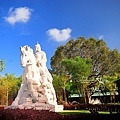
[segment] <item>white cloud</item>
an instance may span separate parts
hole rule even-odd
[[[6,18],[5,16],[5,21],[7,21],[9,23],[14,25],[15,23],[20,22],[18,23],[22,22],[20,23],[25,23],[29,21],[31,13],[32,10],[27,7],[21,7],[13,9],[12,7],[11,7],[8,12],[8,16]]]
[[[65,41],[71,37],[71,31],[73,31],[69,28],[64,29],[60,30],[56,28],[52,28],[54,29],[50,29],[46,32],[47,34],[50,38],[51,39],[52,39],[58,42]]]
[[[103,35],[100,35],[98,39],[100,40],[103,39]]]

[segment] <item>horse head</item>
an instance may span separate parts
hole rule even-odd
[[[23,46],[25,47],[20,47],[21,53],[21,61],[20,62],[22,67],[26,67],[26,65],[29,65],[33,63],[34,60],[35,62],[35,56],[34,58],[33,50],[28,46]]]

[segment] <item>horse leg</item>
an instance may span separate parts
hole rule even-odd
[[[21,98],[24,91],[26,87],[27,87],[25,83],[22,83],[17,95],[17,96],[11,105],[12,106],[17,106],[19,103],[20,98]]]
[[[38,100],[38,94],[37,89],[36,91],[33,87],[35,82],[31,79],[28,79],[28,89],[30,92],[30,94],[32,98],[33,102],[39,101]],[[37,85],[37,83],[35,84]],[[37,86],[37,87],[38,87],[39,86]]]

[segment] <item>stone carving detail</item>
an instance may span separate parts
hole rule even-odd
[[[41,50],[40,44],[37,43],[35,46],[34,52],[33,49],[26,45],[27,46],[20,47],[21,55],[21,66],[25,68],[22,77],[22,81],[21,86],[18,92],[17,96],[11,105],[7,107],[14,108],[18,108],[22,109],[29,108],[42,109],[54,111],[59,111],[63,110],[63,106],[61,105],[57,105],[57,101],[55,92],[54,88],[52,84],[52,77],[47,68],[46,65],[47,60],[45,52]]]

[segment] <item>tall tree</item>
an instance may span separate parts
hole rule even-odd
[[[107,47],[106,43],[102,40],[97,40],[93,38],[89,38],[87,39],[83,37],[80,37],[75,40],[73,39],[67,42],[65,45],[59,46],[55,52],[55,53],[51,58],[51,67],[53,72],[57,74],[59,74],[59,73],[62,69],[61,65],[61,61],[67,58],[75,58],[76,56],[80,56],[82,58],[87,58],[92,59],[92,65],[91,74],[95,75],[96,73],[96,72],[101,75],[111,75],[118,74],[119,77],[120,75],[120,54],[117,49],[112,50]]]
[[[19,88],[19,85],[21,81],[21,79],[16,77],[15,75],[11,74],[6,74],[6,75],[1,77],[0,80],[0,104],[8,105],[9,103],[9,101],[13,100],[16,95]]]
[[[75,88],[78,88],[76,89],[78,94],[79,94],[79,96],[83,94],[83,84],[85,79],[83,78],[87,78],[90,74],[91,64],[91,60],[89,59],[84,59],[77,56],[77,57],[74,58],[76,59],[66,59],[62,61],[63,68],[64,66],[66,70],[66,74],[70,75],[72,80],[72,83]]]
[[[117,76],[118,79],[120,75],[120,54],[117,49],[111,50],[107,45],[101,38],[101,40],[97,40],[94,38],[89,38],[87,39],[83,37],[78,37],[76,40],[72,39],[69,41],[64,45],[59,46],[52,57],[51,58],[51,63],[52,73],[56,74],[56,75],[60,76],[61,71],[64,71],[64,67],[62,63],[62,61],[69,59],[75,59],[77,55],[78,56],[81,58],[87,59],[91,59],[92,63],[92,65],[90,73],[88,78],[86,79],[92,79],[94,75],[95,77],[98,76],[104,77],[105,75],[110,76]],[[72,74],[78,69],[76,68],[72,69],[74,70]],[[72,67],[70,63],[67,65],[70,67]],[[78,78],[82,79],[81,76],[78,75]],[[76,87],[72,85],[71,87],[75,88]],[[84,87],[88,85],[86,83],[86,85]],[[67,71],[66,74],[68,74]],[[75,76],[74,77],[75,79]]]
[[[57,96],[58,102],[63,103],[63,100],[66,105],[68,101],[67,98],[67,93],[66,92],[69,88],[69,84],[70,86],[69,81],[69,75],[67,75],[63,73],[60,74],[62,75],[57,76],[59,75],[54,74],[53,77],[53,85],[57,94]]]

